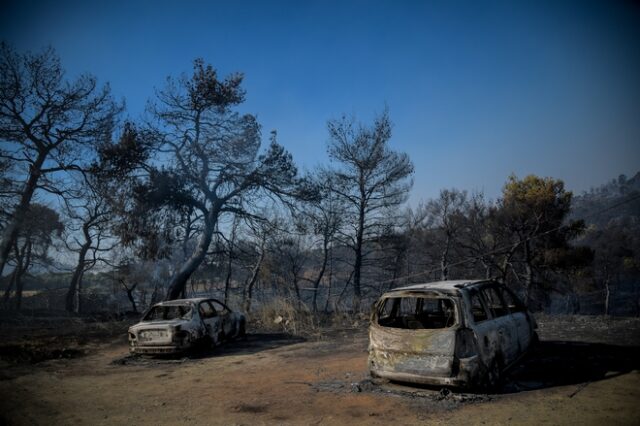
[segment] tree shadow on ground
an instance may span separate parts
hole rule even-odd
[[[237,339],[229,342],[225,342],[214,350],[209,352],[209,356],[216,356],[221,357],[225,356],[248,355],[267,350],[274,349],[299,343],[306,342],[305,338],[290,335],[283,333],[257,333],[253,334],[248,334],[244,339]]]
[[[582,384],[607,379],[636,370],[640,369],[640,347],[634,346],[620,346],[607,344],[564,341],[542,341],[526,357],[506,374],[504,383],[497,393],[509,393],[575,384]]]

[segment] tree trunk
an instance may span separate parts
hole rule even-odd
[[[531,251],[529,242],[528,240],[523,243],[524,252],[525,282],[525,303],[531,310],[532,304],[533,278],[533,271],[531,263]]]
[[[21,308],[23,289],[24,284],[22,280],[22,273],[19,273],[16,277],[16,289],[15,302],[15,306],[16,310],[20,310]]]
[[[137,306],[135,300],[133,296],[133,292],[137,286],[138,283],[135,283],[134,285],[129,288],[126,288],[127,296],[132,306],[132,309],[133,313],[137,314],[138,312]]]
[[[232,274],[232,247],[230,246],[229,250],[227,266],[227,271],[225,279],[224,296],[224,303],[227,304],[228,302],[229,293],[230,285]]]
[[[24,284],[22,280],[22,277],[29,267],[30,266],[32,245],[31,240],[28,239],[21,255],[21,261],[16,278],[16,283],[15,281],[16,288],[15,305],[17,310],[20,310],[21,308],[22,297]]]
[[[355,260],[354,264],[353,283],[354,292],[353,299],[352,308],[354,312],[360,312],[361,296],[361,284],[362,254],[362,249],[364,233],[365,206],[362,202],[359,209],[358,226],[356,233]]]
[[[445,246],[443,251],[441,255],[441,280],[445,282],[448,278],[448,255],[450,247],[450,242],[451,238],[448,234],[447,236]]]
[[[490,279],[492,275],[492,267],[490,263],[483,257],[482,256],[481,261],[485,270],[485,279]]]
[[[11,293],[16,281],[18,273],[18,269],[16,268],[12,271],[10,280],[5,290],[3,298],[3,302],[5,306],[7,305],[10,299]]]
[[[359,312],[361,299],[361,289],[360,285],[361,277],[362,257],[362,253],[361,246],[356,248],[355,253],[356,257],[354,266],[353,285],[354,290],[352,308],[354,312]]]
[[[16,259],[17,264],[13,271],[12,271],[10,280],[5,291],[3,298],[4,305],[7,306],[11,296],[11,292],[15,285],[18,275],[21,268],[22,260],[17,244],[14,244],[14,248]]]
[[[133,295],[133,291],[135,288],[135,284],[131,289],[127,289],[127,296],[132,306],[132,311],[134,314],[138,314],[138,311],[134,296]]]
[[[605,265],[605,278],[604,282],[605,290],[605,298],[604,315],[607,316],[609,315],[610,292],[610,275],[607,267]]]
[[[252,299],[252,291],[255,284],[257,280],[261,267],[264,258],[265,252],[264,248],[266,243],[264,238],[260,246],[259,258],[258,259],[252,270],[252,273],[249,280],[245,285],[243,291],[243,307],[245,312],[248,313],[250,312]]]
[[[339,305],[345,292],[352,280],[354,275],[354,271],[352,271],[341,292],[340,293],[336,302],[336,305]]]
[[[185,291],[187,282],[190,277],[197,269],[201,265],[205,258],[212,239],[214,229],[217,222],[220,209],[219,203],[216,203],[209,212],[205,218],[205,225],[197,245],[193,253],[178,270],[171,279],[165,300],[171,300],[178,299]]]
[[[82,292],[83,290],[83,277],[85,272],[84,268],[81,273],[81,275],[77,285],[76,294],[76,307],[75,312],[76,314],[80,314],[82,312],[83,308]]]
[[[329,254],[328,246],[328,242],[326,238],[323,241],[323,260],[320,272],[314,281],[313,286],[314,290],[312,304],[314,313],[317,312],[317,296],[320,283],[323,277],[325,272],[328,259],[328,252]]]
[[[232,226],[230,239],[229,243],[229,247],[227,267],[227,271],[225,279],[224,296],[224,303],[227,304],[229,295],[230,285],[232,274],[232,267],[233,253],[236,236],[237,228],[237,218],[234,218]]]
[[[300,282],[300,272],[302,268],[302,265],[298,264],[298,259],[294,258],[291,259],[291,270],[292,282],[294,291],[296,298],[296,305],[297,309],[300,309],[302,305],[302,301],[299,282]]]
[[[228,302],[229,295],[230,285],[232,274],[232,260],[231,253],[229,253],[227,268],[227,271],[225,279],[224,296],[224,303],[227,304]]]
[[[159,299],[158,295],[159,291],[159,289],[158,282],[154,282],[154,287],[151,295],[150,302],[149,306],[156,304]],[[143,306],[145,306],[144,303]]]
[[[332,246],[331,246],[329,254],[329,273],[328,284],[327,295],[325,303],[324,312],[327,314],[330,301],[332,285],[333,271],[333,263]]]
[[[47,154],[47,153],[40,152],[35,162],[30,167],[29,177],[22,192],[20,202],[16,208],[9,222],[4,229],[0,243],[0,277],[1,277],[5,266],[8,260],[9,254],[17,239],[18,234],[27,211],[29,207],[39,179],[41,175],[41,169]]]
[[[76,312],[80,310],[76,303],[77,294],[79,289],[81,279],[84,271],[86,255],[90,247],[91,241],[89,241],[82,245],[79,252],[77,264],[73,274],[71,280],[66,296],[65,308],[67,312]]]
[[[296,303],[297,309],[301,309],[302,303],[301,294],[299,284],[299,279],[297,275],[294,275],[293,281],[293,285],[294,291],[296,298]]]

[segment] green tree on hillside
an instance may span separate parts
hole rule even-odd
[[[546,295],[538,293],[549,288],[543,280],[546,272],[567,267],[572,264],[590,261],[588,251],[578,255],[575,248],[568,243],[584,230],[584,221],[565,222],[571,208],[572,193],[565,190],[563,181],[551,178],[542,178],[531,174],[520,180],[513,174],[504,186],[502,198],[498,202],[497,220],[508,232],[509,249],[502,256],[503,260],[511,265],[504,265],[505,269],[510,266],[516,280],[521,283],[527,304],[531,306],[538,305]]]

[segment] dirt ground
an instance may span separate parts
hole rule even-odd
[[[15,350],[0,352],[0,424],[19,425],[99,425],[103,424],[156,425],[192,424],[197,425],[283,425],[386,424],[406,425],[429,424],[608,424],[640,424],[640,323],[638,319],[610,320],[582,317],[548,317],[539,319],[542,345],[511,372],[503,389],[495,394],[473,394],[439,389],[370,382],[366,371],[367,337],[364,328],[328,332],[319,340],[296,339],[282,334],[252,333],[246,341],[231,342],[209,353],[194,354],[183,358],[135,358],[128,355],[125,335],[112,335],[118,327],[108,329],[97,344],[95,339],[84,342],[81,350],[46,361],[15,356]]]

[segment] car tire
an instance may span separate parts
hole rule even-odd
[[[195,342],[194,349],[197,351],[208,351],[213,349],[217,346],[216,345],[214,341],[209,335],[206,335],[201,338]]]

